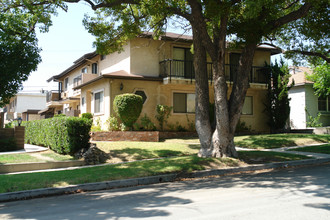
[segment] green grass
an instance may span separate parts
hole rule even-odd
[[[242,136],[238,136],[234,139],[236,146],[253,149],[270,149],[284,147],[292,146],[305,145],[319,143],[328,143],[330,140],[330,135],[326,135],[304,134],[272,134],[270,135],[254,135]]]
[[[239,155],[239,159],[249,164],[259,164],[276,162],[287,161],[299,160],[306,159],[311,159],[310,157],[302,155],[298,155],[286,153],[276,152],[256,151],[239,151],[238,154]]]
[[[74,160],[76,159],[72,156],[68,155],[61,155],[54,152],[50,150],[47,151],[39,154],[41,155],[41,156],[50,158],[55,161],[63,161]]]
[[[299,148],[291,149],[288,151],[295,151],[310,152],[317,153],[330,154],[330,144],[326,144],[326,145],[315,146],[311,146]]]
[[[177,172],[189,172],[197,170],[202,170],[211,168],[232,167],[243,165],[243,163],[238,160],[229,158],[223,158],[219,159],[213,158],[200,158],[196,156],[185,156],[183,157],[169,158],[156,160],[140,161],[122,164],[113,164],[97,167],[93,167],[71,170],[35,173],[30,173],[11,175],[0,175],[0,193],[50,187],[67,186],[67,185],[87,183],[104,181],[142,177]]]
[[[35,162],[43,162],[43,160],[37,158],[30,155],[26,153],[21,153],[23,154],[8,154],[0,155],[0,166],[1,164],[18,163]]]
[[[193,155],[197,153],[200,147],[199,145],[189,144],[168,143],[156,142],[97,142],[97,147],[101,150],[108,154],[109,158],[111,158],[107,161],[112,163],[119,162],[132,161],[146,159],[166,157],[181,156]]]

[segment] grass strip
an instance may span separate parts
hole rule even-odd
[[[200,148],[199,144],[184,144],[172,143],[150,142],[97,142],[97,147],[101,150],[107,154],[110,159],[107,162],[113,163],[131,161],[146,159],[155,158],[167,157],[180,156],[185,156],[197,154],[197,153]]]
[[[201,170],[213,168],[228,167],[234,167],[242,165],[244,164],[237,159],[227,158],[223,158],[219,159],[215,158],[200,158],[196,156],[184,156],[186,157],[181,157],[144,161],[138,161],[129,163],[108,165],[97,167],[93,167],[71,170],[49,172],[29,173],[10,175],[0,175],[0,193],[35,189],[42,188],[64,186],[75,184],[79,184],[114,180],[123,179],[143,177],[176,172],[191,172],[197,170]]]
[[[311,159],[311,157],[306,156],[287,153],[277,152],[257,151],[239,151],[238,154],[240,159],[245,162],[249,164],[260,164],[285,161],[290,161],[306,159]]]
[[[234,139],[236,146],[252,149],[269,149],[285,147],[302,145],[306,145],[320,143],[328,143],[330,140],[330,135],[325,135],[305,134],[272,134],[268,135],[256,135],[238,136]]]
[[[330,154],[330,144],[326,144],[326,145],[315,146],[311,146],[299,148],[291,149],[287,151],[295,151],[308,152],[317,153]]]
[[[20,163],[37,162],[44,162],[44,160],[34,157],[26,153],[22,153],[20,154],[8,154],[0,155],[0,165],[3,164]]]

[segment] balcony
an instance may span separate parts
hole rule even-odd
[[[46,94],[46,99],[47,103],[53,101],[59,101],[61,98],[61,96],[58,90],[50,90],[52,91],[47,91]]]
[[[195,74],[192,61],[176,60],[168,59],[160,62],[160,76],[164,78],[168,77],[171,81],[172,78],[181,79],[190,79],[191,81],[195,78]],[[249,83],[258,83],[267,84],[267,75],[270,71],[269,68],[265,67],[256,66],[252,66],[249,76]],[[225,67],[225,73],[227,81],[232,82],[237,78],[237,73],[238,65],[234,65],[226,64]],[[212,63],[207,63],[207,70],[209,79],[212,83],[213,78],[212,75]]]

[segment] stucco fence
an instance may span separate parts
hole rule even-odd
[[[159,140],[169,138],[182,138],[193,137],[197,137],[197,133],[195,132],[171,132],[149,131],[111,131],[109,132],[91,132],[91,141],[136,141],[155,142],[159,142]]]

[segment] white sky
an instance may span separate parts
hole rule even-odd
[[[85,30],[82,22],[85,12],[92,15],[93,11],[87,5],[81,4],[69,4],[69,8],[68,12],[61,11],[60,10],[58,16],[52,18],[53,24],[50,28],[49,32],[45,33],[36,33],[39,40],[39,45],[42,49],[41,55],[42,59],[42,63],[39,64],[37,71],[31,73],[28,80],[23,83],[24,89],[26,91],[37,91],[42,88],[47,90],[49,86],[53,86],[53,90],[57,88],[57,84],[45,82],[52,76],[59,74],[73,64],[73,62],[84,54],[95,50],[92,45],[95,38]]]

